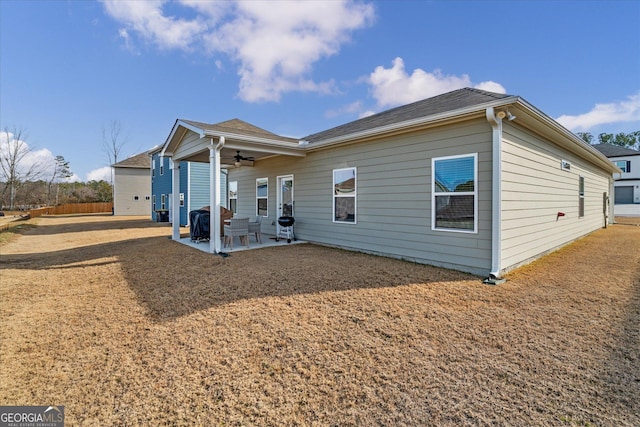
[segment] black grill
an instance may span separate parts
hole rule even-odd
[[[288,227],[293,226],[293,225],[295,221],[294,217],[288,216],[281,216],[283,217],[279,217],[278,222],[280,226],[284,227]]]

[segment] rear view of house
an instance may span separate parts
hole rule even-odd
[[[465,88],[396,108],[298,139],[284,138],[238,120],[211,125],[178,119],[161,152],[174,161],[208,162],[213,177],[218,177],[222,168],[228,168],[228,204],[239,216],[262,216],[263,234],[279,234],[278,218],[286,214],[295,216],[295,235],[301,240],[497,277],[514,268],[602,227],[612,216],[606,201],[613,187],[612,173],[619,171],[606,157],[520,97]],[[218,185],[212,185],[211,206],[220,205],[221,198]],[[212,234],[219,227],[212,227],[211,252],[220,252],[219,237]],[[173,228],[173,239],[179,239],[179,229]]]

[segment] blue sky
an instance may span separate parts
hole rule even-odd
[[[215,123],[235,117],[284,136],[301,137],[389,108],[467,86],[519,95],[575,132],[630,132],[640,129],[640,0],[577,1],[381,1],[377,2],[305,1],[298,2],[166,1],[1,1],[0,6],[0,130],[22,129],[33,161],[50,162],[57,154],[65,157],[78,180],[108,178],[102,130],[115,120],[121,123],[124,144],[122,158],[163,144],[177,118]],[[6,133],[0,140],[6,145]]]

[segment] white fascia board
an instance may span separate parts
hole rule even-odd
[[[178,122],[179,126],[184,127],[184,128],[193,132],[199,135],[200,138],[204,138],[206,134],[205,130],[201,128],[195,126],[191,124],[185,122],[181,120],[178,120]]]
[[[218,132],[210,131],[205,133],[207,137],[219,137],[221,136],[225,138],[225,148],[236,149],[249,149],[253,151],[302,157],[306,156],[305,150],[292,143],[288,143],[281,141],[272,139],[225,132]]]
[[[197,134],[202,138],[205,136],[204,130],[178,119],[174,125],[168,137],[163,145],[160,155],[162,157],[171,157],[173,153],[173,150],[170,151],[168,150],[176,134],[181,127],[187,130],[189,130]]]

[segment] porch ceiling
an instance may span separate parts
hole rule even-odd
[[[221,151],[221,167],[226,168],[230,168],[235,167],[235,160],[234,158],[239,150],[241,156],[254,159],[256,161],[279,155],[286,155],[298,157],[304,156],[305,152],[292,154],[290,153],[284,153],[278,150],[272,151],[258,151],[248,143],[241,146],[233,144],[230,148],[225,142],[225,145]],[[204,150],[187,156],[180,159],[182,161],[206,163],[210,162],[208,145],[209,147],[210,142],[205,145]],[[243,161],[243,166],[250,166],[247,162]]]

